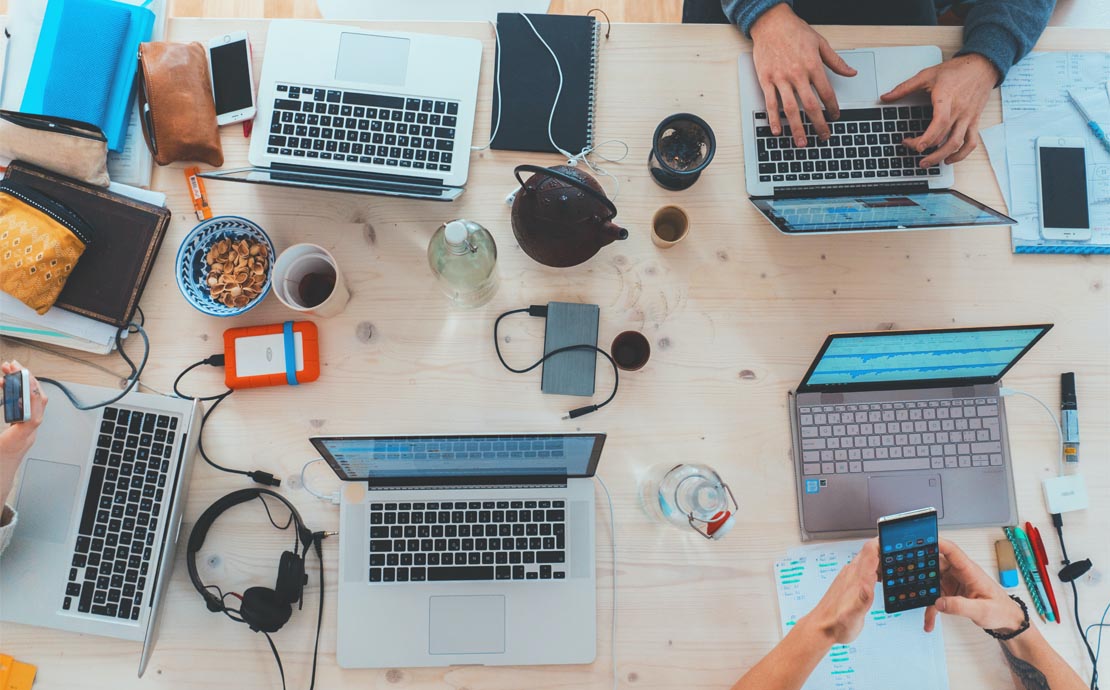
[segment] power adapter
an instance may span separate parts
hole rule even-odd
[[[1083,476],[1078,474],[1053,477],[1043,480],[1042,487],[1047,508],[1049,513],[1058,514],[1086,509],[1088,505],[1088,495]]]

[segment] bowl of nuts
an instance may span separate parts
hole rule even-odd
[[[233,216],[218,216],[205,221],[192,229],[180,246],[176,260],[176,280],[181,293],[192,306],[206,314],[222,317],[234,316],[244,313],[260,303],[270,289],[272,268],[275,251],[271,240],[259,226],[244,218]]]

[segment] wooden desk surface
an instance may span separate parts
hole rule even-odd
[[[780,639],[771,563],[799,541],[786,401],[828,331],[1054,322],[1056,326],[1005,381],[1056,405],[1060,371],[1078,373],[1084,465],[1093,508],[1066,518],[1070,552],[1108,568],[1110,509],[1110,264],[1098,257],[1013,255],[1005,228],[802,238],[783,237],[767,225],[745,200],[735,58],[750,45],[727,26],[616,25],[600,52],[598,139],[622,138],[631,148],[626,162],[605,166],[621,178],[618,219],[632,234],[579,268],[555,271],[527,259],[514,243],[504,197],[513,187],[512,166],[522,162],[557,163],[555,156],[488,151],[474,155],[467,192],[455,205],[208,182],[213,210],[252,218],[270,233],[279,250],[299,240],[323,244],[339,258],[353,297],[344,315],[320,322],[323,372],[316,384],[236,393],[212,418],[205,445],[225,465],[271,470],[286,479],[282,489],[315,529],[336,529],[339,509],[309,496],[290,481],[313,455],[309,434],[588,430],[610,433],[600,472],[613,492],[618,536],[618,674],[622,688],[726,688]],[[140,645],[14,625],[0,628],[0,648],[39,667],[38,688],[278,687],[277,669],[263,638],[206,611],[180,562],[172,578],[158,646],[142,684],[134,678]],[[497,364],[491,341],[492,319],[502,311],[553,300],[600,303],[602,345],[627,328],[642,330],[651,340],[654,355],[644,370],[624,376],[614,405],[573,423],[559,420],[579,399],[542,396],[537,376],[510,375]],[[328,586],[318,687],[604,688],[610,685],[611,531],[603,510],[598,519],[598,658],[592,666],[345,671],[334,665],[337,539],[325,543]],[[224,328],[279,322],[292,316],[272,297],[244,318],[227,321],[203,316],[188,306],[175,288],[172,267],[176,247],[194,222],[179,164],[156,172],[154,186],[168,193],[174,221],[142,301],[154,350],[144,381],[166,391],[183,366],[219,351]],[[688,460],[707,462],[730,482],[741,505],[738,527],[718,544],[649,522],[639,506],[637,482],[650,465]],[[424,263],[426,244],[439,224],[457,216],[487,225],[500,243],[502,289],[490,305],[477,311],[452,311]],[[200,566],[205,580],[239,592],[250,583],[272,586],[279,553],[287,543],[254,505],[227,515],[210,536]],[[655,124],[676,110],[698,113],[717,134],[717,157],[693,189],[673,194],[652,184],[645,165]],[[1017,397],[1008,403],[1020,515],[1041,527],[1054,560],[1060,551],[1040,494],[1040,481],[1055,469],[1056,434],[1035,403]],[[963,620],[944,623],[951,688],[1008,688],[1009,677],[995,643]],[[304,607],[276,637],[291,689],[307,686],[318,593],[313,564]],[[950,55],[960,42],[959,28],[824,29],[835,47],[937,43]],[[113,386],[109,376],[5,340],[3,356],[55,377]],[[487,139],[493,58],[493,33],[482,23],[403,27],[477,37],[486,42],[475,142]],[[668,202],[683,205],[693,223],[689,240],[666,252],[653,246],[647,233],[652,212]],[[197,460],[184,529],[217,497],[246,485],[241,478],[215,472]],[[188,42],[240,27],[250,30],[260,70],[266,21],[172,20],[171,38]],[[957,188],[995,207],[1004,205],[982,148],[957,169]],[[523,318],[505,325],[507,358],[530,362],[542,351],[542,322]],[[1038,49],[1105,49],[1110,31],[1048,29]],[[948,532],[992,573],[998,529]],[[1110,597],[1110,578],[1080,582],[1084,620],[1091,623]],[[1068,624],[1041,626],[1069,661],[1081,664],[1080,641],[1068,614]],[[245,163],[247,144],[238,127],[227,127],[223,141],[228,166]],[[211,369],[193,376],[187,391],[221,391],[221,374]],[[316,464],[308,477],[318,492],[335,486],[331,472]],[[997,91],[983,117],[984,127],[1000,121]],[[598,391],[608,390],[610,375],[599,365]],[[102,356],[96,361],[120,371],[118,359]],[[1071,609],[1071,596],[1058,588],[1062,609]],[[57,392],[50,407],[67,404]]]

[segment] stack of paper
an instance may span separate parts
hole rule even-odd
[[[1067,98],[1068,90],[1074,93],[1092,116],[1105,127],[1110,123],[1110,53],[1081,53],[1049,52],[1030,54],[1011,70],[1002,88],[1004,123],[983,131],[982,138],[1011,216],[1019,222],[1012,229],[1012,249],[1018,253],[1110,253],[1110,155],[1095,137],[1079,113]],[[1082,242],[1044,239],[1040,233],[1035,142],[1041,136],[1082,137],[1086,142],[1087,179],[1092,238]]]
[[[812,673],[802,690],[867,690],[892,686],[892,679],[899,679],[894,684],[901,690],[944,690],[948,688],[946,664],[940,619],[933,633],[923,632],[923,608],[895,614],[885,614],[880,584],[876,584],[876,593],[873,606],[867,615],[863,630],[857,639],[849,644],[835,645]],[[782,633],[784,637],[797,622],[814,608],[840,571],[858,552],[865,541],[847,541],[804,546],[792,550],[774,566],[779,600]]]
[[[87,317],[57,308],[53,308],[41,315],[6,293],[0,291],[0,334],[16,338],[43,342],[95,353],[106,354],[115,348],[116,327]],[[166,194],[127,186],[113,182],[108,190],[156,205],[165,206]]]

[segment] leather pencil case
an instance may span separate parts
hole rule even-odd
[[[185,44],[162,42],[141,43],[139,59],[139,103],[143,133],[155,161],[160,165],[183,161],[199,161],[217,168],[224,163],[205,49],[199,42]]]

